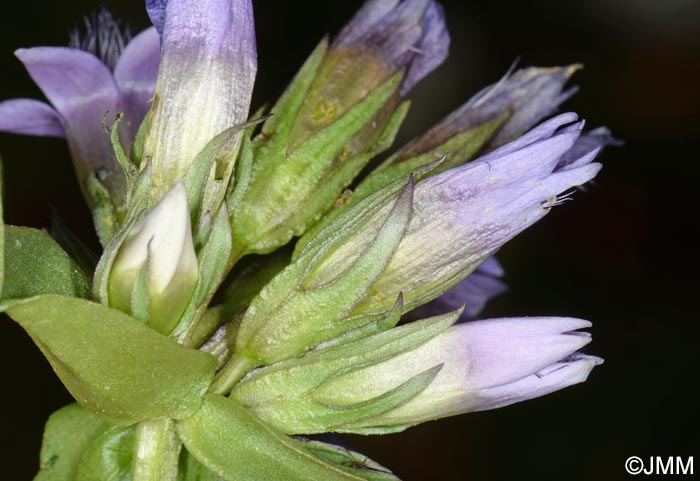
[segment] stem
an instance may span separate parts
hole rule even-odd
[[[134,445],[134,455],[132,464],[131,481],[177,481],[178,466],[181,444],[175,429],[175,420],[161,418],[148,421],[141,422],[137,427]]]
[[[237,382],[244,377],[246,373],[258,365],[257,362],[247,357],[234,354],[232,358],[227,362],[223,368],[218,374],[210,387],[209,391],[216,394],[225,395],[231,391]]]

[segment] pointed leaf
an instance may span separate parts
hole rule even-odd
[[[5,239],[4,252],[5,261],[4,276],[3,299],[19,299],[44,294],[55,294],[87,298],[91,297],[91,289],[89,277],[85,274],[76,262],[44,231],[26,227],[4,226]]]
[[[205,353],[184,348],[172,340],[160,335],[140,322],[119,311],[89,301],[52,295],[45,295],[26,300],[4,303],[2,309],[28,332],[47,358],[56,372],[73,396],[87,409],[113,424],[127,425],[143,420],[162,416],[179,418],[190,415],[200,407],[201,398],[211,383],[217,363],[215,358]]]
[[[49,418],[45,427],[40,455],[40,470],[33,481],[70,481],[75,479],[78,466],[84,454],[97,438],[110,428],[109,424],[83,408],[79,404],[75,403],[64,407],[53,413]]]
[[[399,481],[399,478],[392,474],[390,470],[373,461],[363,454],[338,446],[314,440],[308,440],[299,439],[304,443],[304,447],[318,457],[329,462],[343,467],[350,470],[356,475],[361,477],[369,481]]]
[[[304,448],[304,444],[280,433],[261,422],[234,400],[213,394],[207,394],[201,409],[192,416],[178,422],[178,433],[188,451],[209,469],[227,481],[255,481],[268,480],[301,481],[317,480],[330,481],[347,481],[364,479],[346,469],[318,458]]]

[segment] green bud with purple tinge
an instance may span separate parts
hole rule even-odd
[[[320,218],[372,158],[390,146],[409,105],[401,101],[410,88],[444,60],[449,42],[440,6],[427,0],[385,1],[372,0],[367,2],[353,19],[332,42],[322,41],[276,104],[253,145],[255,159],[249,184],[232,214],[235,253],[240,256],[249,253],[269,253],[303,233]]]

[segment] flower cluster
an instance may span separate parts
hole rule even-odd
[[[277,101],[248,118],[258,61],[251,0],[146,0],[153,26],[127,42],[109,13],[102,12],[83,38],[75,33],[73,46],[20,49],[16,54],[51,104],[27,98],[0,102],[0,131],[38,136],[65,137],[103,249],[95,265],[75,236],[62,235],[60,245],[41,230],[5,226],[1,308],[28,332],[77,402],[54,413],[47,423],[38,480],[130,479],[134,481],[283,480],[397,480],[389,470],[346,448],[292,436],[332,432],[371,434],[395,432],[432,419],[507,406],[584,381],[601,359],[580,352],[591,340],[588,321],[564,317],[476,319],[491,298],[504,292],[503,269],[494,256],[505,243],[542,218],[576,188],[594,179],[602,166],[594,161],[603,146],[616,142],[603,127],[587,132],[574,112],[551,116],[575,90],[564,88],[578,66],[518,69],[481,91],[425,133],[386,155],[408,111],[411,88],[446,59],[449,42],[442,6],[432,0],[369,0],[332,40],[323,39]]]

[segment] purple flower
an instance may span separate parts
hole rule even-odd
[[[119,45],[124,43],[116,31],[119,27],[109,14],[103,12],[81,43],[94,52],[66,47],[40,47],[16,50],[16,54],[51,104],[31,99],[12,99],[0,103],[0,131],[37,136],[66,137],[81,187],[87,177],[99,170],[101,179],[117,200],[124,195],[124,179],[119,169],[108,134],[104,132],[103,123],[107,114],[124,113],[124,119],[120,127],[124,146],[128,153],[141,122],[151,103],[159,60],[160,40],[154,28],[148,29],[138,35],[120,51]],[[113,69],[93,53],[99,49],[106,62],[114,65]]]
[[[570,318],[548,317],[527,318],[508,318],[473,321],[456,325],[416,349],[400,355],[387,361],[354,371],[324,385],[315,395],[342,405],[359,402],[378,396],[432,367],[442,364],[442,368],[428,387],[404,405],[376,417],[362,420],[350,428],[412,424],[462,413],[494,409],[547,394],[586,380],[592,369],[604,360],[578,352],[591,341],[590,334],[578,330],[592,326],[588,321]],[[354,389],[342,390],[343,386],[362,386],[362,390]]]
[[[373,294],[358,305],[355,314],[379,311],[389,308],[391,302],[403,291],[405,308],[409,309],[430,301],[463,279],[509,240],[544,216],[555,205],[559,194],[591,180],[602,166],[592,162],[601,147],[585,150],[581,156],[561,162],[582,134],[583,121],[561,128],[577,120],[576,114],[568,113],[547,121],[520,138],[470,163],[423,180],[415,188],[414,213],[409,227],[388,267],[372,287]],[[373,229],[381,216],[369,220],[366,228]],[[367,236],[367,232],[361,232],[358,236]]]
[[[148,0],[147,7],[154,24],[162,33],[162,60],[159,69],[155,96],[153,121],[146,139],[144,154],[153,160],[153,189],[156,197],[162,195],[184,176],[199,151],[218,134],[231,127],[246,122],[257,66],[257,56],[252,5],[250,0],[180,0],[158,1]],[[230,176],[236,152],[231,152],[226,166],[225,181]]]
[[[402,96],[424,77],[442,63],[447,56],[449,44],[449,36],[446,28],[442,6],[429,0],[368,0],[337,36],[332,45],[332,49],[337,50],[347,49],[375,53],[391,71],[396,72],[404,68],[406,72],[401,91]]]
[[[464,312],[459,320],[473,319],[481,313],[489,301],[507,291],[508,287],[500,278],[504,273],[502,266],[495,257],[490,257],[465,279],[444,294],[430,302],[410,312],[409,319],[420,319],[442,314],[453,311],[465,306]]]
[[[563,89],[573,73],[580,69],[579,64],[565,67],[539,68],[533,67],[518,70],[514,73],[509,72],[498,82],[483,89],[468,101],[421,136],[404,147],[395,162],[429,151],[461,133],[489,122],[507,114],[507,118],[487,145],[487,148],[493,148],[513,139],[530,129],[544,118],[555,112],[561,104],[575,93],[578,88]]]

